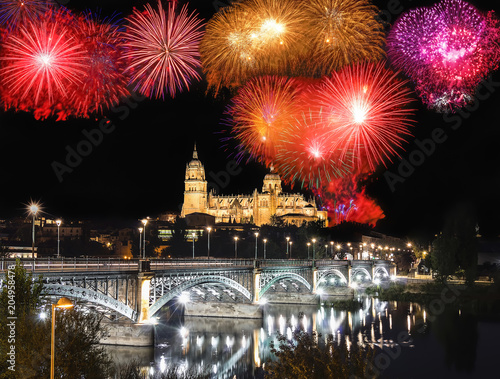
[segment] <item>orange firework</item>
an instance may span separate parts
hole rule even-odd
[[[382,23],[377,19],[378,9],[367,0],[309,0],[304,2],[307,23],[306,36],[312,50],[308,51],[307,69],[311,70],[313,74],[327,75],[343,66],[363,60],[377,61],[384,57],[383,45],[385,44],[385,37]]]
[[[297,113],[301,105],[300,97],[301,87],[296,79],[274,76],[265,76],[249,80],[238,92],[227,112],[231,117],[230,122],[233,126],[233,132],[239,140],[241,148],[254,158],[268,164],[272,163],[276,154],[276,146],[280,141],[284,129]]]

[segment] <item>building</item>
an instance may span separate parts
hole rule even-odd
[[[208,192],[204,167],[197,154],[196,145],[193,152],[193,159],[186,165],[184,200],[181,213],[181,217],[196,213],[202,213],[214,216],[216,223],[229,223],[254,224],[258,226],[271,223],[272,218],[281,219],[284,223],[300,225],[305,222],[323,220],[327,225],[327,212],[318,210],[313,199],[306,200],[302,194],[290,194],[282,192],[282,184],[280,176],[272,170],[265,176],[261,193],[256,188],[251,195],[217,195],[212,191]]]

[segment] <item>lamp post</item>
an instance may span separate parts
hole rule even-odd
[[[286,238],[287,244],[287,248],[286,255],[287,259],[289,255],[289,244],[290,238],[288,235]]]
[[[139,258],[140,258],[142,251],[142,236],[143,228],[139,227],[138,229],[140,234],[139,245],[139,255],[138,253]]]
[[[52,314],[51,337],[51,362],[50,375],[50,379],[54,379],[55,365],[55,312],[56,308],[69,308],[73,307],[72,302],[68,299],[62,296],[56,304],[52,304]]]
[[[239,238],[236,236],[234,237],[235,247],[235,260],[237,257],[237,242]]]
[[[331,254],[332,260],[334,256],[333,252],[334,242],[332,241],[330,241],[331,249]]]
[[[60,256],[60,227],[62,222],[59,218],[57,221],[56,219],[57,231],[58,231],[57,236],[57,258],[61,257]]]
[[[291,258],[292,253],[292,247],[293,241],[291,241],[289,242],[290,248],[290,260],[292,257]]]
[[[310,259],[310,247],[311,243],[309,242],[307,242],[307,253],[308,251],[307,259]]]
[[[264,247],[264,260],[266,260],[266,249],[267,239],[263,239]]]
[[[193,231],[192,236],[192,250],[193,260],[195,257],[195,234]]]
[[[212,229],[211,227],[207,227],[208,234],[208,238],[207,257],[208,259],[210,256],[210,233]]]
[[[313,265],[314,267],[315,255],[315,247],[316,239],[314,238],[312,239],[313,245]]]
[[[147,218],[140,221],[144,224],[144,230],[143,247],[143,259],[145,259],[146,249],[146,226],[148,222],[148,220]]]
[[[35,203],[32,202],[29,206],[29,212],[32,216],[32,259],[36,258],[35,257],[34,255],[35,245],[35,220],[36,216],[40,209],[39,204]]]
[[[255,237],[255,260],[257,260],[258,252],[258,239],[259,233],[257,232],[254,233]]]

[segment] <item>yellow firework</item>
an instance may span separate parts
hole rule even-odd
[[[383,45],[385,44],[385,36],[382,23],[377,19],[378,9],[367,0],[308,0],[303,2],[305,9],[307,26],[305,28],[306,32],[306,38],[309,42],[310,49],[307,53],[308,57],[306,70],[312,75],[321,75],[328,74],[348,64],[355,63],[362,60],[377,61],[384,57]]]

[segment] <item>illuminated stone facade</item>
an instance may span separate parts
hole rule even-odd
[[[318,210],[313,199],[307,201],[302,194],[289,194],[282,192],[281,178],[273,170],[264,177],[262,192],[258,192],[256,188],[251,195],[215,195],[212,191],[208,194],[204,166],[198,158],[198,154],[195,147],[192,160],[186,166],[184,201],[180,217],[196,212],[209,214],[215,217],[216,223],[227,223],[231,222],[242,223],[252,223],[258,226],[270,223],[272,216],[280,218],[286,223],[300,225],[305,222],[320,220],[327,222],[327,212]]]

